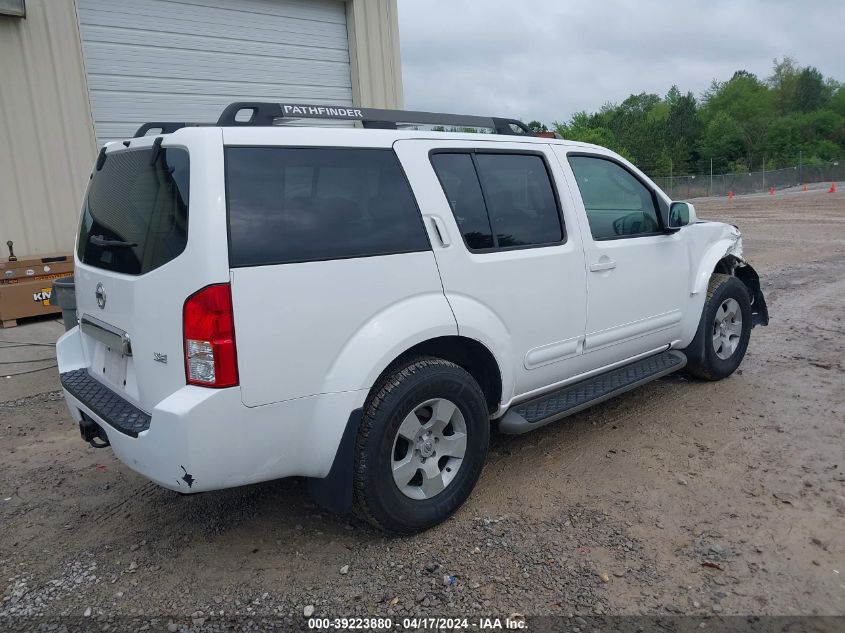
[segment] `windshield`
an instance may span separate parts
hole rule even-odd
[[[162,148],[154,154],[152,147],[109,153],[100,170],[95,170],[84,201],[77,250],[78,257],[85,264],[121,273],[136,275],[144,274],[169,262],[183,252],[187,243],[189,188],[189,159],[187,150],[176,148]]]

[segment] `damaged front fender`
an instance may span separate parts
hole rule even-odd
[[[689,252],[692,260],[691,270],[694,274],[691,285],[691,295],[706,293],[710,278],[714,271],[733,275],[733,270],[717,270],[721,261],[733,257],[736,261],[743,262],[742,255],[743,248],[740,231],[734,225],[712,222],[694,225],[696,230],[690,233],[691,241]]]
[[[706,293],[712,273],[720,273],[735,276],[743,282],[748,289],[752,307],[752,326],[761,325],[768,325],[769,320],[768,309],[761,288],[758,274],[754,269],[743,257],[742,237],[738,228],[733,225],[713,222],[708,222],[695,225],[697,231],[691,235],[692,239],[690,254],[698,263],[692,267],[695,272],[691,285],[691,295]],[[703,256],[696,258],[694,253],[703,251]]]

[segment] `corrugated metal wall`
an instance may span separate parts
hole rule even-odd
[[[338,0],[148,0],[77,0],[83,50],[96,134],[99,143],[131,137],[141,123],[162,120],[214,122],[226,106],[235,101],[255,100],[290,101],[352,105],[352,95],[345,4]]]
[[[5,255],[6,240],[14,240],[17,255],[38,254],[73,249],[79,214],[79,206],[96,152],[75,12],[73,0],[26,0],[27,19],[0,16],[0,250],[0,255]]]

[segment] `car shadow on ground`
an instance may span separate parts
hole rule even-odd
[[[316,533],[327,540],[353,538],[363,543],[386,536],[352,513],[339,515],[323,509],[310,498],[306,478],[293,477],[228,489],[186,495],[164,489],[141,479],[139,475],[129,474],[125,483],[139,487],[132,502],[118,501],[122,509],[136,519],[131,524],[157,534],[181,534],[181,541],[188,544],[202,538],[222,543],[234,537],[247,540],[264,538],[268,532],[288,538],[294,534]],[[605,454],[604,441],[600,436],[604,426],[624,426],[626,419],[645,409],[660,408],[683,395],[683,391],[696,383],[679,374],[665,377],[651,384],[524,435],[505,435],[495,431],[491,434],[490,459],[496,461],[498,470],[508,471],[510,459],[514,470],[521,470],[513,454],[518,454],[520,463],[540,460],[553,447],[577,445],[581,451],[594,452],[598,458]],[[464,509],[458,513],[458,518],[477,514],[471,495]],[[489,469],[482,477],[482,484],[495,486],[500,473],[491,473]],[[632,425],[641,424],[641,420],[630,419]],[[100,515],[111,515],[107,507]],[[637,433],[632,427],[626,432]]]

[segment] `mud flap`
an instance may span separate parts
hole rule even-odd
[[[767,326],[769,322],[769,317],[767,305],[760,286],[759,275],[750,265],[746,264],[735,268],[735,276],[742,281],[748,289],[751,297],[752,319],[752,328],[758,325]]]
[[[309,493],[315,502],[329,511],[340,514],[348,513],[352,510],[353,498],[353,483],[354,451],[356,439],[363,415],[363,409],[352,410],[328,475],[324,478],[309,478],[307,483]]]

